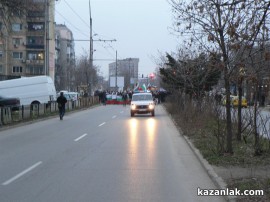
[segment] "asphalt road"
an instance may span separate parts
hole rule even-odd
[[[0,202],[108,202],[170,202],[225,201],[220,197],[197,196],[197,188],[212,189],[216,188],[204,169],[185,141],[179,133],[161,105],[156,107],[156,117],[142,115],[131,118],[128,106],[101,106],[71,114],[67,114],[61,122],[58,117],[6,130],[0,132]]]

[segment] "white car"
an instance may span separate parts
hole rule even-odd
[[[142,114],[151,113],[152,116],[155,116],[155,104],[153,100],[152,94],[150,93],[136,93],[132,95],[132,98],[130,106],[130,113],[132,118],[135,114]]]

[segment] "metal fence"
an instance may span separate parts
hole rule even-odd
[[[43,104],[29,105],[21,106],[17,109],[15,110],[10,107],[0,107],[0,126],[12,124],[24,121],[33,120],[40,118],[54,115],[58,114],[58,106],[56,102],[52,102],[48,104]],[[66,105],[66,112],[72,111],[76,110],[90,107],[99,103],[99,101],[98,97],[87,97],[85,98],[80,98],[79,100],[75,101],[68,101]]]

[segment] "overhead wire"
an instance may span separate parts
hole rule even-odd
[[[58,13],[57,9],[55,9],[55,12],[59,14],[57,15],[59,15],[65,20],[67,20],[65,21],[73,27],[83,35],[87,37],[88,39],[89,37],[89,35],[87,35],[81,30],[74,25],[66,18],[59,12]]]
[[[69,3],[68,4],[66,0],[63,1],[66,3],[66,4],[73,12],[80,20],[81,18],[81,20],[90,30],[90,27],[88,23],[86,23],[84,19],[71,7]]]
[[[77,17],[90,29],[90,27],[89,23],[88,23],[74,10],[66,0],[63,1],[66,3],[66,4]],[[92,29],[94,34],[98,34],[95,32],[95,30]]]
[[[63,0],[64,2],[75,15],[90,29],[90,25],[74,10],[66,0]],[[55,9],[58,14],[65,20],[66,20],[68,24],[69,24],[73,27],[83,35],[87,37],[88,39],[89,37],[89,35],[86,35],[83,31],[78,28],[73,24],[59,12]],[[101,47],[105,49],[108,53],[110,56],[115,57],[106,46],[102,45]],[[110,48],[115,52],[117,51],[108,43],[104,40],[104,43],[106,43],[109,47]],[[102,36],[98,34],[93,30],[94,35],[97,35]],[[100,39],[100,41],[103,41],[103,40]],[[111,37],[107,37],[105,38],[109,38]]]

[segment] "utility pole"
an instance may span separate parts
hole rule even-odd
[[[90,56],[89,54],[90,66],[90,70],[94,69],[93,68],[93,43],[92,28],[92,24],[91,9],[91,5],[90,0],[89,1],[89,14],[90,20],[89,18],[90,22],[90,54],[89,52]],[[89,77],[90,75],[90,78],[87,84],[88,88],[89,94],[91,97],[92,85],[92,78],[91,80],[92,75],[90,73]]]
[[[117,80],[117,49],[116,51],[116,73],[115,71],[116,75],[115,73],[116,77],[115,75],[115,81],[116,91],[118,91]]]
[[[49,26],[50,28],[49,23],[49,0],[46,0],[45,3],[45,56],[44,71],[44,75],[49,75]]]
[[[111,40],[93,40],[93,33],[92,24],[91,9],[91,5],[90,0],[89,1],[89,12],[90,20],[89,18],[90,22],[90,51],[89,55],[90,63],[90,69],[93,69],[94,65],[93,67],[93,53],[94,51],[93,46],[93,42],[96,41],[104,42],[109,41],[116,41],[115,39]],[[89,93],[92,93],[90,92],[92,89],[90,88],[94,85],[92,85],[92,79],[90,74],[90,83],[86,84],[89,85],[90,90],[89,88]],[[79,41],[88,41],[86,40],[76,40]],[[116,82],[116,87],[117,85],[117,80]],[[115,65],[117,66],[117,64]],[[117,67],[115,68],[117,69]]]
[[[89,1],[89,7],[90,21],[90,67],[92,70],[93,66],[93,37],[92,33],[93,35],[92,28],[92,22],[91,11],[91,7],[90,0]]]

